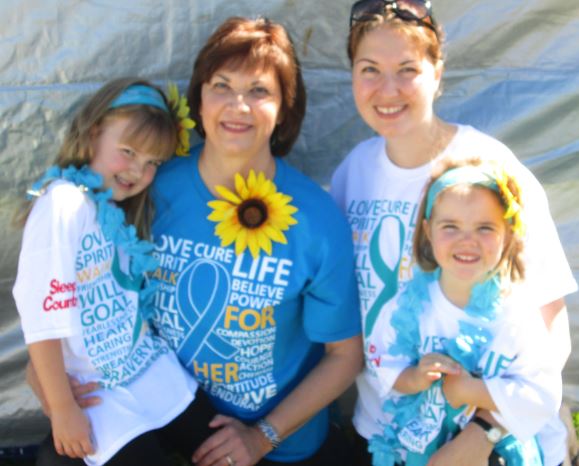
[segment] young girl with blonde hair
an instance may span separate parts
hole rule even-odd
[[[13,290],[32,364],[52,426],[52,441],[44,445],[40,464],[57,464],[61,459],[55,454],[84,459],[86,464],[165,464],[160,443],[166,437],[172,439],[194,415],[192,404],[198,384],[182,368],[176,357],[163,340],[152,333],[147,323],[143,305],[150,292],[143,284],[146,272],[154,269],[156,262],[151,258],[152,244],[139,238],[148,237],[152,208],[147,192],[158,166],[174,153],[180,140],[178,117],[159,88],[139,79],[125,78],[109,82],[85,104],[73,121],[55,163],[28,193],[33,202],[27,212],[16,282]],[[67,375],[81,383],[98,382],[100,403],[85,410],[78,405]]]
[[[471,421],[486,429],[489,442],[494,444],[494,457],[502,456],[508,465],[539,466],[543,464],[534,436],[560,407],[562,389],[560,372],[552,365],[547,349],[547,332],[535,305],[516,288],[524,277],[523,248],[524,223],[520,189],[516,180],[498,164],[482,163],[477,159],[464,159],[459,162],[448,162],[427,184],[417,220],[417,227],[414,237],[414,257],[419,267],[404,290],[386,304],[369,339],[373,354],[373,367],[379,383],[381,396],[385,399],[384,410],[390,422],[383,424],[383,434],[374,436],[369,442],[374,466],[392,466],[403,462],[408,466],[424,466],[432,454]],[[493,427],[484,419],[474,414],[477,407],[490,412],[500,427]]]

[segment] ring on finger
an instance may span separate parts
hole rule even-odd
[[[235,466],[236,463],[235,460],[232,459],[230,455],[227,455],[225,458],[225,459],[227,462],[228,466]]]

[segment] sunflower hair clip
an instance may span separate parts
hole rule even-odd
[[[495,180],[501,197],[506,208],[504,218],[509,221],[515,234],[522,236],[525,234],[525,227],[522,218],[522,208],[520,200],[520,195],[521,189],[517,181],[512,177],[510,177],[504,169],[495,170]],[[512,192],[509,186],[509,182],[513,184],[516,190],[517,196]]]
[[[277,191],[276,185],[261,172],[257,174],[251,169],[246,181],[238,172],[235,176],[235,192],[223,186],[215,187],[222,199],[209,201],[207,205],[213,209],[207,218],[211,221],[217,222],[215,229],[215,235],[221,239],[221,247],[227,247],[235,242],[235,252],[238,256],[248,248],[253,258],[257,258],[262,250],[270,256],[272,252],[272,241],[287,245],[287,239],[284,232],[299,222],[291,216],[299,210],[295,206],[291,205],[292,197]]]
[[[193,129],[196,125],[194,121],[190,117],[190,109],[188,105],[186,97],[184,95],[180,96],[176,83],[169,83],[168,88],[168,102],[172,111],[176,117],[178,130],[178,143],[176,151],[176,156],[188,156],[190,148],[190,139],[189,130]]]

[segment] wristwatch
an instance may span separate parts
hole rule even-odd
[[[472,422],[478,425],[485,431],[487,439],[490,443],[495,444],[502,439],[503,435],[502,430],[498,427],[494,426],[485,420],[478,416],[475,416],[472,420]]]
[[[276,449],[281,444],[281,439],[278,433],[271,423],[270,423],[265,419],[261,419],[255,423],[256,427],[260,430],[270,443],[273,449]]]

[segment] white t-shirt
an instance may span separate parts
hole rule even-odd
[[[481,354],[476,366],[476,371],[481,377],[499,411],[490,414],[522,443],[532,439],[535,434],[558,410],[561,400],[562,385],[560,370],[551,363],[552,357],[551,352],[546,350],[547,330],[542,320],[540,312],[519,291],[508,297],[494,321],[487,322],[480,318],[474,317],[454,305],[444,296],[437,280],[427,285],[431,303],[426,304],[418,319],[420,339],[416,343],[420,357],[433,352],[444,352],[444,341],[456,338],[460,333],[460,327],[465,324],[484,329],[493,339]],[[398,307],[398,294],[386,304],[377,320],[372,333],[367,339],[372,357],[367,362],[367,376],[376,378],[374,385],[379,391],[381,402],[400,396],[392,387],[401,372],[413,363],[408,356],[393,356],[388,352],[397,339],[397,330],[391,326],[391,317]],[[428,414],[428,419],[424,418],[421,426],[413,425],[411,429],[403,429],[400,438],[418,452],[432,442],[436,445],[445,439],[437,439],[442,424],[462,427],[472,416],[474,410],[467,408],[446,421],[445,401],[440,387],[436,386],[428,400],[429,406],[423,408]]]
[[[36,200],[25,226],[17,276],[13,292],[27,344],[50,339],[61,339],[66,372],[82,382],[97,381],[103,388],[94,394],[102,398],[102,404],[84,410],[91,424],[96,453],[85,458],[86,464],[102,465],[131,440],[145,432],[164,426],[180,414],[193,399],[198,384],[181,366],[175,355],[161,338],[154,336],[138,313],[138,295],[141,279],[133,279],[128,273],[128,258],[103,233],[97,221],[95,204],[73,183],[61,180],[50,183],[46,193]]]
[[[369,335],[382,307],[391,299],[411,276],[412,241],[419,204],[424,186],[431,174],[432,162],[413,169],[400,168],[392,163],[387,155],[386,141],[381,137],[375,137],[359,143],[338,167],[333,176],[331,188],[332,195],[349,219],[353,234],[364,336]],[[526,257],[527,278],[525,287],[534,304],[541,306],[576,291],[577,285],[568,264],[549,211],[547,197],[533,174],[521,164],[507,147],[495,139],[469,126],[459,125],[457,133],[440,156],[462,157],[477,156],[501,161],[510,165],[522,187],[525,206],[527,228]],[[354,424],[358,432],[366,438],[380,432],[379,424],[382,411],[376,389],[371,385],[366,373],[362,373],[357,380],[359,395],[354,414]],[[562,332],[556,338],[569,343],[569,334]]]

